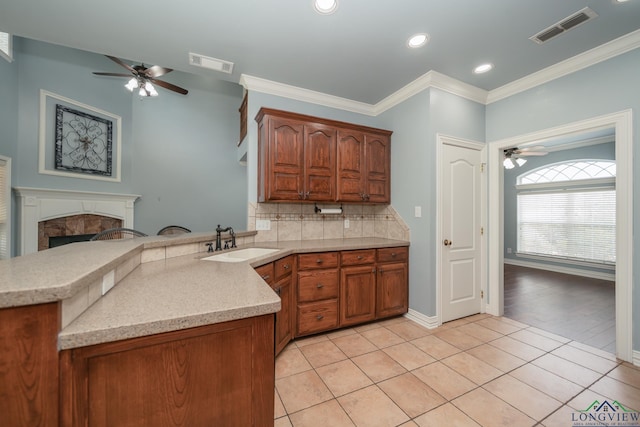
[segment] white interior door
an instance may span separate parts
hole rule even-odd
[[[446,140],[442,147],[440,220],[441,226],[441,318],[442,322],[449,321],[481,312],[481,274],[482,252],[481,219],[481,172],[482,160],[480,147],[474,148],[448,144]]]

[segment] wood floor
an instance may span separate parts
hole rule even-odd
[[[615,354],[615,282],[504,264],[504,316],[606,351]]]

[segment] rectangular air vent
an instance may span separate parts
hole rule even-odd
[[[573,14],[559,22],[543,30],[529,39],[539,44],[545,43],[547,41],[598,16],[593,10],[587,7]]]
[[[198,54],[193,53],[189,53],[189,64],[196,66],[226,73],[231,74],[233,70],[233,63],[219,59],[205,56]]]

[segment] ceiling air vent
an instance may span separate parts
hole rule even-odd
[[[230,74],[232,73],[234,64],[231,62],[222,60],[193,53],[189,53],[189,63],[192,65],[204,68],[206,68]]]
[[[533,41],[539,44],[545,43],[547,41],[598,16],[592,9],[586,7],[578,12],[547,28],[530,38]]]

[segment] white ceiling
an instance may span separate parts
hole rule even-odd
[[[326,17],[315,13],[310,0],[184,0],[180,1],[122,0],[0,0],[0,30],[20,36],[99,53],[235,82],[244,74],[374,105],[432,69],[438,72],[485,90],[492,90],[613,40],[640,28],[640,0],[631,0],[622,4],[610,0],[341,0],[335,13]],[[541,45],[528,38],[587,6],[594,10],[599,17]],[[189,51],[235,63],[233,74],[229,75],[188,65]],[[431,40],[425,47],[415,50],[406,48],[407,37],[418,32],[428,32]],[[495,64],[495,70],[485,75],[473,75],[472,68],[486,60]],[[124,71],[105,57],[103,71],[114,72]]]

